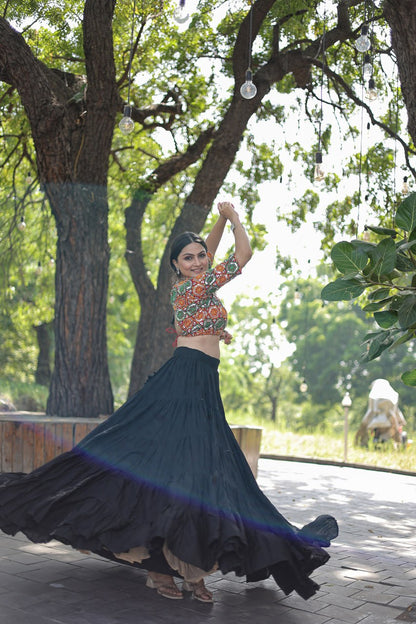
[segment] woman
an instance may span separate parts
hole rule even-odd
[[[184,578],[183,589],[192,591],[194,597],[203,602],[212,602],[212,594],[204,586],[204,577],[216,570],[245,575],[249,581],[262,580],[272,575],[285,594],[295,590],[306,600],[320,587],[309,578],[310,573],[330,558],[324,549],[337,534],[337,523],[331,516],[321,516],[301,530],[290,524],[261,492],[225,418],[218,384],[219,343],[222,338],[228,343],[231,337],[226,331],[226,312],[215,291],[239,274],[252,255],[247,235],[231,203],[219,203],[219,218],[205,242],[194,233],[184,233],[173,242],[170,263],[177,276],[171,296],[178,339],[175,353],[145,385],[105,422],[100,425],[74,448],[29,474],[9,474],[0,476],[0,528],[10,535],[22,530],[33,542],[46,542],[55,539],[81,550],[88,550],[107,558],[148,569],[147,585],[166,598],[181,599],[183,595],[173,577]],[[228,220],[235,235],[235,253],[214,268],[210,265]]]

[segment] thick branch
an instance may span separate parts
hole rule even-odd
[[[249,11],[240,26],[233,52],[232,60],[234,76],[238,85],[244,83],[244,75],[249,63],[249,53],[248,49],[250,22],[250,11]],[[254,41],[266,16],[277,0],[258,0],[251,5],[252,19],[252,41]]]
[[[126,258],[136,290],[140,299],[151,296],[154,290],[153,284],[147,274],[141,241],[141,235],[142,221],[146,208],[154,193],[176,174],[185,170],[199,159],[214,134],[214,128],[210,127],[203,131],[194,144],[190,145],[186,152],[174,155],[154,170],[140,187],[133,198],[132,202],[125,212],[126,242]]]
[[[86,0],[85,4],[83,25],[84,31],[84,48],[88,87],[86,95],[86,102],[87,114],[84,133],[84,139],[77,163],[80,181],[106,184],[108,157],[111,147],[112,133],[107,130],[114,127],[116,114],[118,107],[118,96],[113,49],[112,23],[115,4],[115,0]],[[91,168],[88,163],[91,159],[95,160],[96,165],[94,169],[102,172],[103,179],[99,180],[94,175],[94,180],[90,179]]]

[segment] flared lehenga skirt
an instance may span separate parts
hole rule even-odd
[[[226,420],[219,391],[218,360],[194,349],[179,347],[159,371],[149,378],[142,389],[95,429],[74,448],[28,474],[14,473],[0,475],[0,528],[9,535],[22,531],[32,542],[45,542],[55,539],[73,547],[126,563],[117,553],[127,553],[139,548],[147,552],[147,558],[130,564],[168,574],[179,574],[169,564],[164,554],[168,552],[175,559],[207,572],[218,569],[225,573],[232,571],[250,581],[261,580],[271,575],[286,594],[295,590],[306,600],[320,587],[309,577],[312,571],[326,562],[329,556],[324,549],[337,534],[337,524],[332,516],[323,516],[299,530],[287,521],[260,490],[248,464]]]

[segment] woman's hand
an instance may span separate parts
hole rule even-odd
[[[238,214],[234,207],[234,205],[230,202],[219,202],[218,204],[218,208],[219,214],[225,218],[226,219],[233,223],[237,220],[239,220]]]
[[[223,340],[226,345],[230,344],[232,340],[232,335],[227,331],[225,330],[224,329],[220,335],[220,340]]]

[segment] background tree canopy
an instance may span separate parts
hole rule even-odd
[[[304,184],[293,195],[291,210],[279,210],[279,196],[275,193],[275,214],[296,229],[316,211],[315,228],[321,232],[324,247],[340,233],[357,231],[365,177],[367,205],[388,225],[400,192],[390,183],[402,161],[411,179],[416,124],[413,100],[415,56],[414,5],[406,0],[380,2],[353,0],[307,2],[303,0],[200,1],[186,26],[178,26],[171,18],[177,3],[117,0],[51,1],[46,4],[34,1],[25,3],[9,1],[1,3],[0,34],[0,102],[2,154],[0,161],[2,332],[5,338],[0,349],[5,374],[33,375],[38,353],[32,326],[48,328],[41,341],[54,325],[54,362],[47,409],[49,414],[91,416],[111,412],[114,404],[106,349],[110,350],[114,383],[117,388],[126,372],[126,353],[132,356],[129,392],[135,391],[172,351],[171,338],[165,331],[170,324],[168,251],[173,236],[186,229],[202,231],[209,226],[211,209],[219,191],[233,194],[242,206],[255,249],[265,245],[265,227],[252,219],[261,182],[283,178],[289,186],[298,170],[304,175]],[[374,77],[379,96],[377,108],[366,101],[361,73],[364,56],[353,47],[363,24],[370,28]],[[321,150],[327,162],[350,140],[353,149],[345,155],[342,174],[328,173],[319,191],[312,185],[315,151]],[[288,128],[309,120],[312,140],[273,140],[273,132],[262,138],[259,127]],[[248,101],[239,93],[248,66],[250,22],[253,36],[252,71],[258,95]],[[117,129],[129,92],[135,130],[126,137]],[[376,130],[379,140],[363,151],[359,149],[363,121]],[[356,336],[358,320],[352,314],[349,335]],[[333,195],[349,179],[347,193]],[[403,124],[403,109],[407,111],[409,136]],[[307,343],[297,333],[297,350]],[[319,212],[327,192],[325,212]]]

